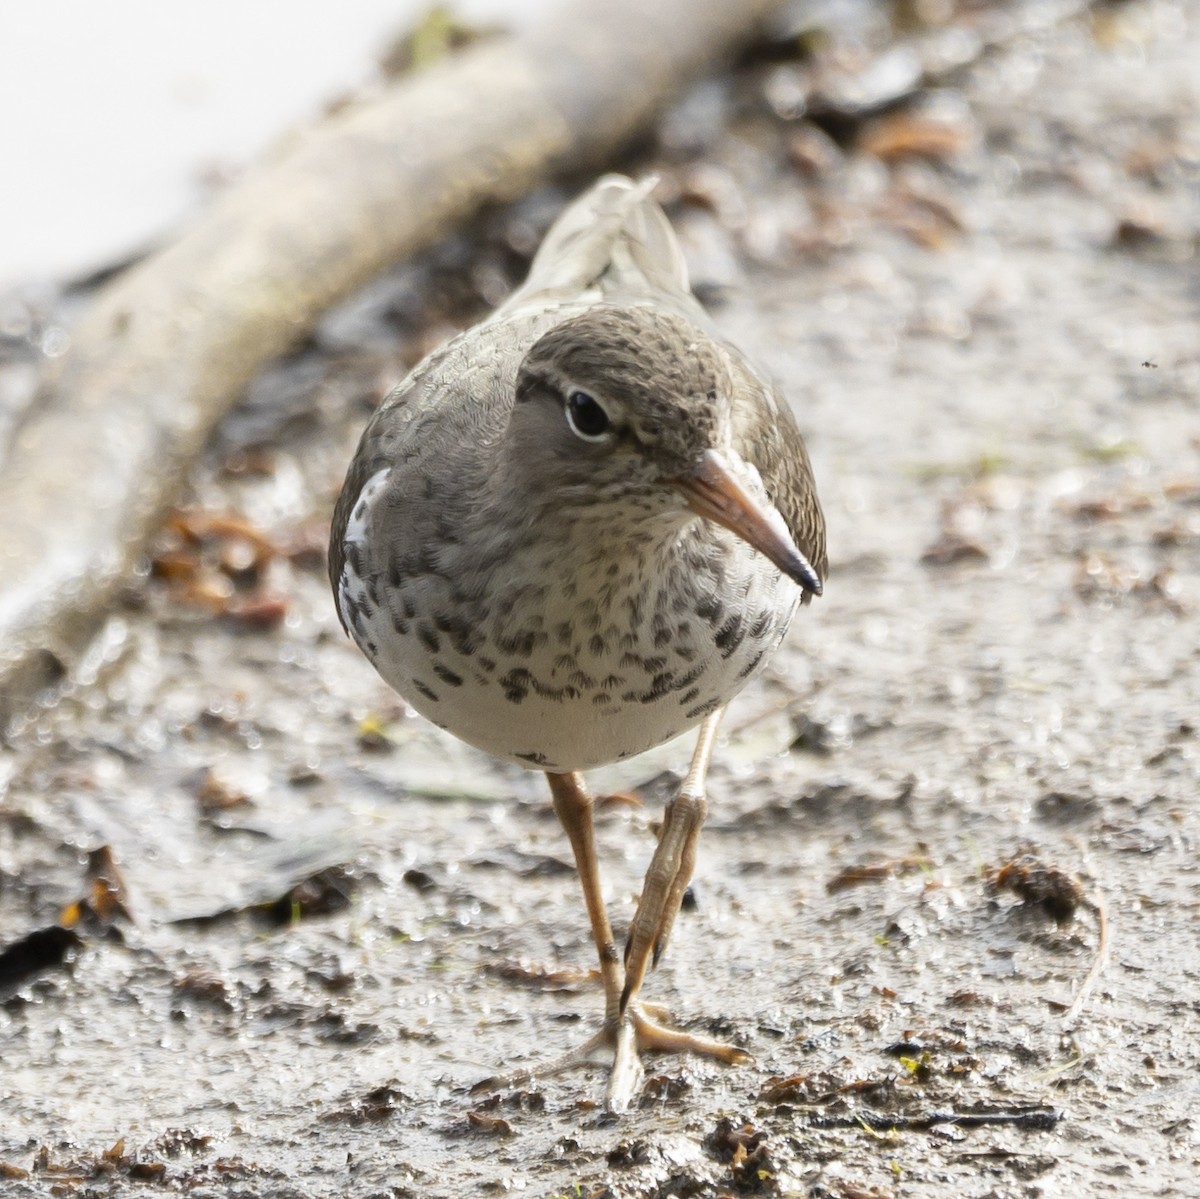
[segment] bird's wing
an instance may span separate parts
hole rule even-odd
[[[783,518],[797,546],[824,582],[828,573],[825,522],[806,445],[786,399],[736,355],[735,368],[743,377],[734,388],[734,427],[742,433],[737,451],[758,470],[768,496]],[[804,602],[811,598],[806,592]]]
[[[369,514],[371,503],[392,503],[402,494],[409,522],[437,519],[431,513],[439,507],[413,483],[424,473],[413,469],[414,459],[436,463],[440,456],[456,461],[461,486],[469,493],[487,457],[486,448],[499,434],[506,421],[519,362],[544,325],[553,320],[552,314],[515,317],[493,332],[482,350],[474,328],[460,333],[423,359],[385,398],[366,425],[335,508],[331,524],[328,565],[333,590],[338,593],[348,555],[353,555],[353,532]],[[447,396],[472,401],[446,404]],[[357,506],[366,498],[368,506],[360,513]]]

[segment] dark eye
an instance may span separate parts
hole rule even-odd
[[[565,408],[568,422],[573,432],[582,439],[588,441],[601,441],[610,429],[610,420],[606,411],[591,395],[576,389],[568,395]]]

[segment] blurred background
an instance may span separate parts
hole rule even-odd
[[[423,0],[351,0],[335,5],[312,0],[214,0],[210,5],[163,4],[148,0],[116,0],[100,5],[52,0],[40,5],[5,5],[0,14],[0,151],[6,182],[0,194],[0,294],[19,283],[80,277],[139,253],[201,205],[207,197],[293,128],[309,123],[339,99],[369,91],[382,77],[379,64],[397,36],[430,8]],[[522,28],[551,6],[551,0],[462,0],[453,10],[465,25]]]

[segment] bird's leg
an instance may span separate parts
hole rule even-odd
[[[641,1071],[635,1044],[630,1055],[631,1030],[624,1028],[620,1011],[622,983],[620,961],[603,899],[595,845],[593,815],[594,802],[581,775],[577,773],[562,774],[547,772],[554,808],[572,846],[600,964],[601,977],[605,994],[605,1020],[600,1030],[579,1047],[556,1059],[504,1076],[491,1077],[476,1084],[471,1090],[476,1091],[521,1085],[536,1079],[550,1077],[587,1063],[601,1050],[614,1050],[616,1059],[612,1078],[620,1075],[622,1091],[631,1097],[640,1083]]]
[[[580,1047],[551,1062],[477,1084],[474,1090],[520,1085],[533,1079],[549,1077],[592,1060],[600,1050],[611,1050],[614,1059],[605,1097],[610,1110],[623,1111],[634,1097],[644,1077],[639,1054],[645,1051],[696,1053],[734,1064],[749,1059],[742,1050],[707,1037],[691,1035],[659,1024],[634,1000],[651,958],[660,956],[694,866],[696,841],[705,810],[704,781],[719,718],[719,711],[705,721],[689,772],[678,797],[671,803],[631,930],[626,955],[628,976],[623,987],[620,962],[603,900],[594,840],[593,801],[580,774],[547,774],[555,810],[572,845],[597,952],[605,995],[604,1026]]]
[[[593,814],[593,800],[580,773],[563,774],[547,773],[555,810],[572,846],[593,936],[599,956],[601,976],[605,995],[605,1024],[615,1024],[620,1011],[621,987],[619,960],[611,927],[603,900],[595,844]]]
[[[705,780],[723,709],[719,709],[703,721],[688,773],[675,797],[666,808],[657,846],[647,871],[637,909],[630,927],[625,949],[625,982],[619,1007],[623,1013],[641,986],[648,968],[659,961],[664,951],[685,891],[694,871],[698,836],[707,812]]]
[[[594,837],[593,800],[581,775],[547,773],[555,810],[571,843],[598,954],[605,995],[605,1019],[601,1030],[581,1047],[547,1068],[552,1073],[587,1060],[600,1047],[611,1046],[615,1056],[606,1091],[606,1101],[611,1110],[624,1110],[641,1085],[643,1072],[638,1052],[641,1039],[634,1023],[624,1018],[619,960],[601,889]]]
[[[658,1024],[635,1001],[649,966],[658,962],[665,948],[684,893],[694,870],[699,832],[706,813],[705,779],[723,709],[719,709],[703,722],[690,768],[679,792],[667,807],[656,850],[648,869],[638,907],[630,928],[625,951],[626,976],[619,1007],[622,1025],[632,1024],[637,1048],[643,1051],[695,1053],[733,1064],[748,1061],[750,1056],[740,1049],[711,1038],[690,1034]],[[610,1102],[614,1086],[610,1081]]]

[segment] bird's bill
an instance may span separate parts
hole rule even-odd
[[[821,578],[795,543],[782,517],[775,508],[756,499],[735,478],[725,460],[717,451],[709,449],[702,454],[692,470],[673,483],[685,498],[690,510],[725,527],[760,552],[806,591],[819,596],[823,589]]]

